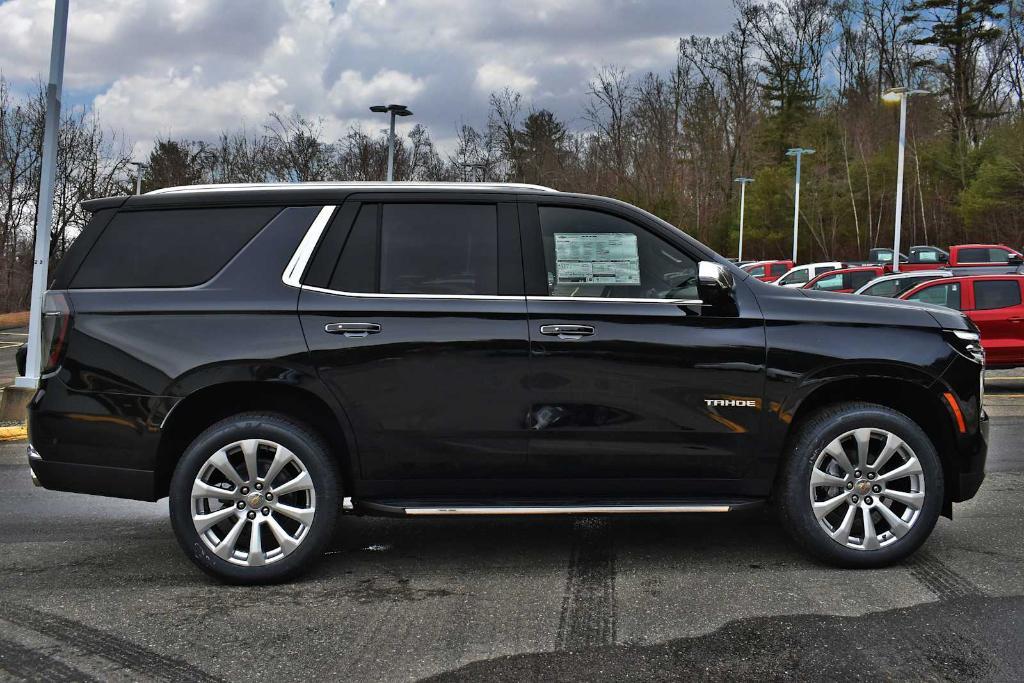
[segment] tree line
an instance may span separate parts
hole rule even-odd
[[[817,150],[803,161],[800,260],[861,259],[870,247],[891,245],[894,217],[898,108],[884,103],[881,96],[891,86],[930,90],[912,98],[909,108],[903,225],[904,243],[938,245],[984,240],[1024,246],[1024,63],[1024,0],[734,0],[735,19],[729,31],[719,37],[685,36],[679,40],[675,64],[668,72],[632,73],[612,65],[595,72],[576,116],[563,119],[510,88],[491,94],[487,120],[458,126],[451,150],[438,151],[426,126],[416,125],[395,145],[396,180],[525,182],[621,198],[666,219],[726,255],[735,255],[739,219],[737,175],[754,177],[746,198],[745,257],[772,258],[788,255],[791,243],[794,163],[785,150],[796,145]],[[260,126],[222,131],[205,139],[160,138],[151,149],[141,189],[200,183],[384,179],[387,161],[387,133],[353,127],[338,139],[326,139],[323,120],[304,114],[271,112]],[[43,117],[43,95],[17,98],[0,77],[0,247],[0,310],[19,309],[27,304]],[[58,262],[86,218],[77,204],[83,199],[135,191],[129,144],[123,137],[105,130],[91,111],[67,114],[61,124],[51,258]]]

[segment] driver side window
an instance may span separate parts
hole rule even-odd
[[[691,257],[638,225],[612,215],[585,209],[541,206],[539,213],[547,275],[549,296],[565,297],[670,299],[697,299],[697,262]]]

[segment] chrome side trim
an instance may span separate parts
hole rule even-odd
[[[672,305],[702,306],[704,302],[700,300],[624,298],[586,297],[511,296],[505,295],[458,295],[436,294],[398,294],[353,292],[334,290],[306,285],[302,285],[301,289],[337,296],[364,298],[397,299],[428,299],[451,300],[522,300],[539,302],[548,301],[573,302],[621,303]]]
[[[599,505],[577,506],[519,506],[439,507],[405,508],[405,515],[410,516],[503,515],[547,515],[570,514],[640,514],[663,513],[722,513],[731,511],[730,505],[681,504],[679,505]]]
[[[42,456],[34,447],[30,442],[27,447],[27,455],[30,460],[42,460]]]
[[[283,283],[289,286],[301,288],[301,278],[316,246],[333,213],[337,207],[336,205],[329,205],[323,207],[313,221],[289,262],[282,276]]]
[[[592,297],[566,297],[544,296],[528,296],[526,301],[534,301],[541,302],[546,301],[579,302],[626,303],[652,304],[667,305],[681,305],[700,306],[704,304],[703,300],[697,299],[690,300],[678,299],[658,299],[636,298]]]
[[[527,297],[521,296],[491,295],[458,295],[436,294],[399,294],[349,292],[322,288],[306,285],[302,285],[303,290],[311,291],[338,296],[377,299],[421,299],[464,300],[516,300],[523,301]]]

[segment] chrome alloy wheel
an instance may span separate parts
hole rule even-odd
[[[299,457],[281,444],[264,439],[248,439],[229,444],[213,453],[204,463],[194,481],[191,494],[191,516],[196,531],[210,551],[224,560],[240,566],[260,566],[281,560],[295,550],[308,534],[315,515],[315,493],[311,477]]]
[[[810,475],[809,492],[813,512],[824,531],[837,543],[856,550],[875,550],[895,543],[909,532],[920,517],[925,498],[925,479],[921,463],[911,447],[895,434],[881,428],[859,428],[845,433],[832,440],[816,458]]]

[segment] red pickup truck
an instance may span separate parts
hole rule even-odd
[[[909,260],[900,264],[900,270],[906,272],[918,270],[929,270],[937,267],[954,268],[977,268],[981,272],[1015,272],[1024,260],[1024,256],[1019,252],[1001,244],[966,244],[950,246],[948,259],[944,262],[936,261],[933,251],[927,253],[928,259],[922,258],[923,254],[916,254],[912,249]]]

